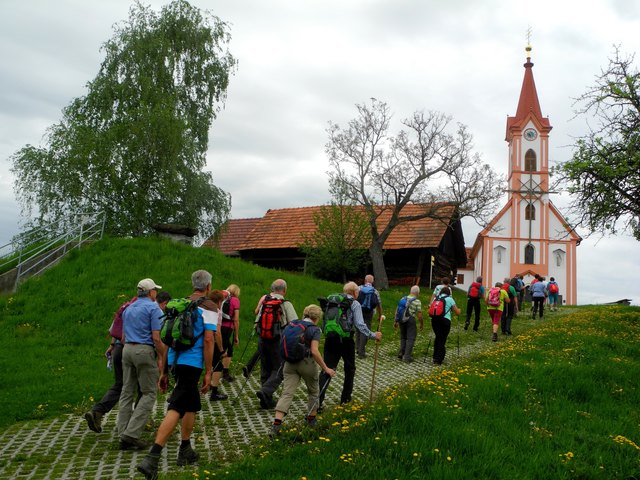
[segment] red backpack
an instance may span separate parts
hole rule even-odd
[[[435,317],[441,317],[445,316],[448,311],[446,309],[446,304],[445,297],[439,296],[430,304],[428,313],[430,317],[434,318]]]
[[[473,282],[470,287],[469,289],[468,296],[471,298],[479,298],[480,296],[480,290],[481,284],[478,282]]]
[[[487,299],[487,305],[493,307],[499,307],[501,302],[500,303],[501,293],[501,289],[497,287],[494,287],[490,289]]]
[[[123,314],[127,307],[136,301],[139,297],[135,296],[130,300],[122,304],[119,308],[115,313],[112,323],[109,329],[109,334],[114,338],[121,340],[123,335]]]
[[[553,294],[557,294],[559,291],[559,289],[557,283],[553,282],[551,283],[550,283],[548,287],[549,293]]]
[[[257,330],[260,337],[267,340],[272,340],[280,337],[281,325],[281,319],[282,315],[281,306],[285,300],[273,297],[267,293],[261,306],[258,323],[257,324]]]

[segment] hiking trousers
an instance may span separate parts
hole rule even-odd
[[[284,375],[283,388],[282,393],[274,410],[287,413],[295,395],[298,386],[301,380],[305,382],[308,392],[307,413],[311,412],[318,407],[319,391],[319,370],[318,366],[313,358],[309,357],[299,362],[293,363],[285,361],[283,369]]]
[[[413,359],[412,354],[417,334],[417,328],[416,319],[414,318],[399,324],[400,330],[400,346],[399,357],[406,361],[410,361]]]
[[[451,321],[444,317],[432,317],[431,321],[433,330],[435,335],[434,343],[433,362],[436,364],[442,364],[446,355],[446,343],[451,327]]]
[[[480,302],[480,297],[476,298],[468,297],[466,313],[466,320],[465,327],[469,327],[472,312],[472,310],[475,316],[473,330],[478,332],[480,321],[480,313],[481,309]]]
[[[123,386],[123,367],[122,362],[123,346],[119,341],[113,345],[112,354],[113,369],[115,378],[115,382],[111,387],[104,395],[101,400],[92,407],[92,411],[105,414],[112,410],[119,401]]]
[[[283,381],[283,361],[280,355],[280,350],[279,339],[269,340],[260,338],[261,382],[261,389],[267,396],[271,397]]]
[[[328,367],[335,370],[340,360],[343,359],[344,379],[340,402],[342,404],[351,401],[356,368],[355,359],[355,344],[353,335],[346,337],[342,337],[333,332],[326,335],[323,356],[325,362]],[[330,383],[331,377],[324,372],[320,376],[319,384],[321,389],[319,405],[322,406],[326,392]]]
[[[117,421],[118,435],[139,439],[143,429],[150,417],[155,403],[157,386],[159,375],[154,346],[141,344],[126,344],[123,350],[123,387],[119,402],[120,406]],[[139,387],[141,395],[137,404],[134,409],[133,403],[135,392]]]
[[[535,319],[536,313],[539,308],[539,318],[542,318],[544,313],[544,309],[545,297],[533,297],[533,307],[532,318]]]
[[[366,352],[365,348],[369,338],[362,334],[356,329],[355,337],[356,341],[356,351],[359,356],[364,356]],[[364,322],[370,331],[374,312],[374,310],[366,311],[362,308],[362,313]]]

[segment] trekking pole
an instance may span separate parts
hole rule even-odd
[[[305,419],[308,418],[311,413],[315,408],[324,392],[327,388],[331,378],[329,375],[324,384],[320,390],[318,396],[305,416]],[[297,429],[296,435],[295,435],[293,440],[292,443],[296,442],[299,435],[300,435],[301,429]]]
[[[375,348],[374,353],[374,359],[372,375],[370,395],[370,402],[372,402],[374,393],[375,383],[375,379],[377,364],[379,349],[379,345],[380,341],[376,340]],[[379,318],[378,329],[377,327],[377,332],[381,331],[381,327],[382,321],[386,318],[382,314]]]
[[[253,329],[251,334],[249,338],[246,343],[245,347],[242,353],[238,362],[242,362],[242,360],[246,352],[248,347],[252,340],[255,335],[256,331],[257,330]]]
[[[431,333],[432,332],[429,332],[428,337],[429,338],[427,347],[425,355],[425,359],[424,362],[427,363],[429,352],[430,347],[432,338]]]
[[[460,357],[460,316],[458,315],[456,315],[457,319],[457,349],[458,357]]]

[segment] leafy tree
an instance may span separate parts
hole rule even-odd
[[[569,212],[576,217],[575,224],[583,226],[594,232],[615,234],[620,231],[629,231],[640,241],[640,74],[633,64],[634,56],[623,57],[616,47],[613,57],[609,59],[609,64],[596,79],[595,85],[587,90],[577,101],[580,106],[576,113],[580,115],[588,115],[595,120],[595,124],[589,126],[588,133],[577,139],[572,159],[557,166],[553,172],[558,175],[556,184],[562,186],[568,183],[568,191],[574,195]]]
[[[200,228],[203,236],[227,219],[230,208],[230,196],[214,185],[211,173],[205,171],[209,128],[226,96],[229,77],[237,64],[226,48],[230,37],[226,24],[209,13],[204,13],[183,0],[175,0],[156,12],[138,2],[131,6],[129,20],[114,27],[115,35],[102,46],[105,56],[97,75],[87,86],[88,94],[73,100],[63,111],[63,120],[47,129],[44,147],[26,145],[12,156],[15,190],[24,214],[29,215],[36,209],[40,222],[55,220],[72,212],[105,210],[107,218],[107,231],[119,235],[140,235],[148,232],[154,223],[174,222]]]
[[[388,283],[383,256],[383,245],[396,226],[402,223],[429,217],[449,222],[450,218],[442,211],[451,200],[458,205],[459,218],[470,216],[480,223],[488,222],[502,194],[502,179],[472,151],[472,136],[464,125],[458,125],[454,132],[449,132],[451,119],[442,113],[418,111],[400,123],[406,128],[393,137],[388,134],[391,115],[386,103],[371,98],[371,106],[357,105],[358,115],[343,128],[333,123],[328,129],[329,139],[326,150],[332,169],[329,173],[332,195],[343,194],[351,201],[363,206],[369,224],[371,242],[368,248],[377,284],[386,289]],[[402,208],[409,203],[424,204],[424,211],[418,215],[402,215]],[[384,210],[391,210],[390,222],[385,225],[378,225],[379,217]]]
[[[367,259],[367,252],[366,247],[370,240],[370,229],[369,224],[361,209],[356,206],[334,201],[330,205],[324,206],[314,215],[314,222],[317,228],[316,233],[304,236],[304,242],[299,246],[306,255],[306,268],[308,272],[322,278],[346,282],[348,275],[357,273],[364,265]]]

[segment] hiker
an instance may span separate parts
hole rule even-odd
[[[431,303],[435,300],[440,293],[441,289],[445,287],[449,287],[450,283],[450,278],[448,277],[443,277],[441,280],[441,284],[437,285],[434,289],[431,297],[430,302]]]
[[[512,302],[513,313],[512,317],[516,317],[518,315],[520,306],[519,305],[519,301],[520,287],[518,279],[518,275],[514,275],[509,282],[513,288],[515,292],[515,296]]]
[[[151,414],[155,401],[158,380],[164,369],[165,346],[160,339],[163,312],[155,301],[159,287],[150,277],[140,281],[137,286],[138,300],[128,306],[123,312],[123,324],[124,344],[122,357],[123,375],[123,386],[119,401],[120,406],[117,421],[117,426],[121,450],[138,450],[147,448],[147,444],[139,438]],[[139,388],[141,394],[135,408],[133,404],[135,391]]]
[[[321,331],[317,324],[323,315],[320,306],[311,304],[304,309],[302,321],[293,321],[285,329],[282,336],[286,338],[290,334],[295,337],[297,330],[301,330],[304,340],[303,359],[293,362],[286,358],[283,369],[284,377],[282,394],[275,408],[275,418],[271,427],[271,435],[277,435],[281,429],[283,417],[287,414],[301,379],[305,382],[308,394],[306,422],[310,427],[317,424],[316,414],[319,396],[319,374],[318,365],[329,378],[335,376],[335,371],[326,365],[319,351],[319,343],[321,336]],[[294,337],[293,341],[300,341]],[[293,331],[288,332],[289,328]]]
[[[341,395],[340,404],[351,402],[356,367],[355,362],[355,353],[354,332],[357,328],[364,336],[380,341],[382,337],[382,332],[372,332],[366,325],[362,317],[361,305],[357,300],[359,289],[355,282],[349,282],[342,287],[346,300],[350,305],[346,313],[347,319],[350,326],[349,331],[345,332],[345,337],[334,331],[329,332],[325,331],[325,338],[323,358],[330,369],[335,369],[341,359],[343,360],[344,380]],[[320,377],[320,385],[324,388],[320,393],[318,412],[322,411],[324,398],[331,378],[328,374],[322,373]],[[327,320],[325,315],[325,329]]]
[[[539,313],[539,319],[542,319],[544,314],[544,305],[547,295],[547,291],[545,283],[541,280],[535,282],[531,281],[530,290],[533,302],[532,313],[532,319],[536,320],[535,319],[537,311]]]
[[[475,282],[472,282],[468,290],[467,306],[466,311],[466,319],[464,329],[467,330],[470,324],[471,315],[473,310],[475,317],[473,329],[474,332],[478,332],[480,321],[480,312],[481,308],[480,301],[484,298],[485,290],[482,284],[482,276],[478,276]]]
[[[276,279],[271,286],[271,292],[262,298],[257,326],[259,335],[259,343],[261,367],[261,389],[255,393],[262,409],[272,409],[276,404],[273,395],[283,380],[283,362],[280,352],[280,340],[281,332],[289,322],[298,318],[297,314],[291,302],[285,299],[288,284],[282,279]]]
[[[501,331],[503,335],[511,335],[511,325],[514,314],[514,306],[516,302],[516,292],[514,287],[510,283],[510,278],[505,278],[501,288],[506,291],[509,298],[509,302],[505,305],[501,317]]]
[[[559,288],[557,283],[554,277],[550,277],[550,280],[547,286],[548,297],[549,305],[549,311],[557,311],[559,292]]]
[[[417,284],[411,287],[409,295],[401,299],[396,310],[394,325],[394,330],[400,327],[400,349],[397,358],[407,363],[413,362],[412,354],[417,334],[417,325],[416,320],[419,320],[419,328],[422,332],[424,325],[421,302],[419,299],[420,288]]]
[[[139,298],[136,296],[130,300],[121,305],[114,315],[113,321],[109,331],[111,338],[110,344],[105,353],[106,358],[111,359],[115,382],[111,387],[104,395],[100,401],[95,404],[89,412],[85,413],[84,417],[90,430],[98,433],[102,433],[102,419],[118,402],[122,391],[123,381],[122,353],[123,349],[122,336],[122,315],[127,307]],[[170,294],[166,291],[162,291],[157,294],[156,301],[163,313],[167,303],[171,298]],[[141,397],[139,385],[138,387],[138,399]]]
[[[358,300],[361,305],[363,318],[367,328],[371,329],[372,321],[374,310],[378,313],[378,322],[382,316],[381,298],[377,289],[373,286],[374,280],[374,275],[369,274],[365,276],[364,285],[359,287],[359,291]],[[358,358],[362,359],[366,358],[366,353],[365,349],[368,339],[357,330],[355,335],[356,343],[356,350]]]
[[[210,392],[209,401],[222,401],[228,399],[228,395],[223,393],[219,392],[219,387],[223,374],[223,363],[227,353],[221,328],[216,328],[212,362],[213,369],[209,389]],[[221,306],[225,298],[224,292],[220,290],[212,290],[207,295],[214,305],[218,314],[218,326],[220,323],[221,313]]]
[[[227,353],[226,357],[222,360],[223,370],[222,380],[231,383],[235,379],[230,375],[229,370],[232,360],[234,349],[239,343],[239,325],[240,303],[239,299],[240,293],[240,288],[234,284],[230,284],[226,290],[227,294],[221,308],[222,326],[222,332],[223,346]]]
[[[212,365],[213,351],[218,321],[218,308],[207,296],[211,289],[212,275],[204,270],[197,270],[191,276],[193,292],[189,299],[193,301],[205,298],[197,307],[198,313],[193,326],[194,336],[197,340],[193,346],[176,354],[173,348],[169,348],[164,365],[172,365],[172,372],[176,381],[174,389],[168,399],[167,412],[157,431],[154,443],[149,452],[137,466],[137,470],[145,475],[145,479],[156,479],[158,472],[158,465],[162,451],[178,423],[180,423],[180,436],[181,440],[176,462],[179,467],[195,463],[199,457],[198,453],[192,448],[190,439],[197,412],[201,410],[200,392],[207,393],[212,375]],[[166,392],[168,381],[167,374],[163,371],[160,381],[161,390]],[[205,372],[202,388],[199,390],[199,382],[204,364]]]
[[[444,310],[442,315],[434,315],[431,319],[432,328],[435,336],[434,340],[433,365],[442,365],[446,354],[446,343],[451,327],[452,320],[451,315],[452,309],[458,316],[462,312],[457,306],[452,296],[450,287],[446,286],[440,290],[437,300],[444,300]]]
[[[518,293],[518,314],[520,311],[524,312],[525,308],[524,301],[526,290],[524,282],[524,278],[522,274],[516,275],[518,285],[516,289]]]
[[[508,294],[505,290],[502,289],[502,282],[496,282],[494,287],[489,289],[485,298],[485,302],[487,305],[488,312],[492,320],[492,327],[493,331],[492,336],[492,341],[497,342],[497,335],[498,327],[501,321],[502,312],[503,312],[505,304],[510,302]]]

